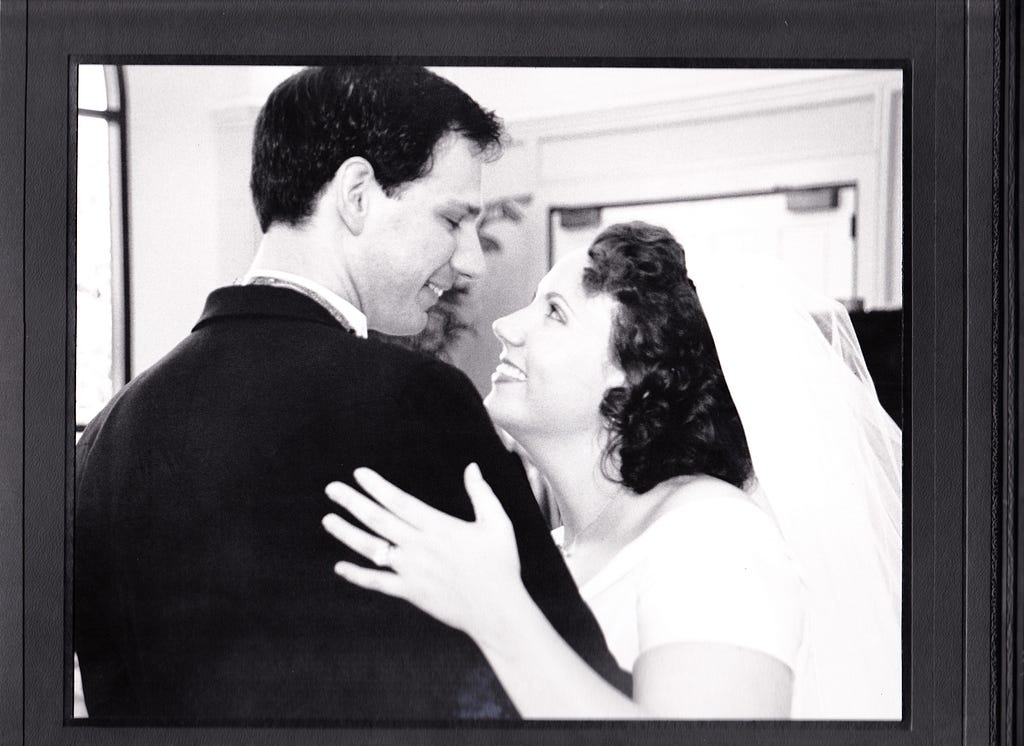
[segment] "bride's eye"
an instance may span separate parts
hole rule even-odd
[[[552,303],[548,303],[545,315],[547,318],[551,318],[561,323],[565,323],[565,316],[559,307]]]

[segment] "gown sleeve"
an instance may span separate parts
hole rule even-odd
[[[738,497],[694,500],[660,517],[648,530],[649,550],[639,576],[637,617],[639,653],[666,644],[685,642],[722,643],[763,652],[776,658],[794,670],[802,635],[803,618],[800,579],[795,565],[772,519],[749,501]]]

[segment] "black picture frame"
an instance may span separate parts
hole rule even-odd
[[[0,744],[189,744],[513,742],[551,744],[580,739],[597,745],[622,741],[721,743],[1014,744],[1022,740],[1020,523],[1019,356],[1020,116],[1020,18],[1018,4],[1001,0],[835,0],[827,2],[714,0],[581,3],[270,1],[152,2],[5,0],[0,5],[0,181],[0,319]],[[464,64],[475,59],[559,59],[567,65],[645,59],[727,65],[896,62],[910,71],[906,102],[904,298],[912,369],[909,374],[905,548],[905,719],[898,724],[798,723],[528,723],[501,726],[464,724],[438,728],[218,728],[100,727],[68,720],[65,540],[73,480],[74,406],[70,226],[74,226],[70,182],[69,59],[98,61],[303,63],[342,56],[401,57]]]

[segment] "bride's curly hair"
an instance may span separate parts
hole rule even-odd
[[[588,252],[590,263],[583,273],[583,288],[588,294],[603,293],[612,296],[619,304],[611,335],[612,356],[626,376],[625,385],[608,389],[599,408],[611,434],[602,465],[607,474],[613,464],[621,483],[639,494],[674,476],[708,474],[742,488],[752,476],[751,460],[744,430],[721,369],[717,351],[693,282],[688,277],[683,249],[667,230],[640,221],[610,226],[597,237]]]

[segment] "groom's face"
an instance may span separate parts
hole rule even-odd
[[[402,187],[391,197],[379,193],[367,224],[365,237],[369,250],[363,254],[364,265],[358,269],[359,294],[370,328],[393,335],[409,335],[422,331],[427,321],[427,312],[438,300],[441,293],[454,285],[464,286],[476,279],[485,267],[477,230],[481,208],[481,178],[482,158],[473,143],[464,137],[449,135],[440,140],[434,151],[433,166],[427,175]]]

